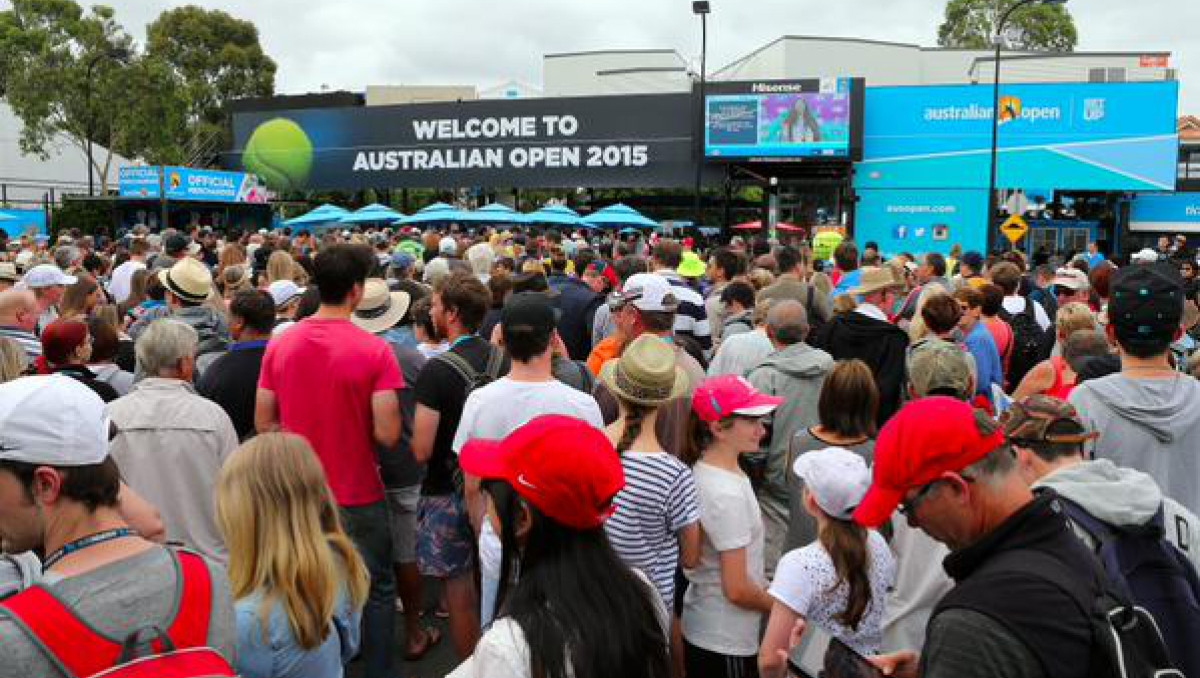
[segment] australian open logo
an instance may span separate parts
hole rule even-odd
[[[1102,98],[1084,99],[1084,121],[1091,122],[1102,120],[1106,114],[1106,100]]]

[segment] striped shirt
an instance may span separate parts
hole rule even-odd
[[[31,332],[22,329],[18,327],[6,326],[0,326],[0,338],[7,338],[16,342],[24,349],[30,363],[40,356],[42,351],[42,347],[39,338]]]
[[[685,334],[693,337],[704,351],[708,351],[712,345],[711,327],[704,300],[700,293],[675,273],[671,271],[658,271],[657,274],[666,279],[671,285],[674,293],[678,300],[674,329],[677,334]]]
[[[674,577],[679,558],[678,531],[691,524],[698,522],[700,517],[699,501],[691,470],[677,458],[664,452],[643,453],[630,451],[621,456],[627,483],[614,500],[617,510],[605,523],[606,532],[614,549],[626,564],[644,573],[659,591],[667,608],[672,610],[674,602]]]

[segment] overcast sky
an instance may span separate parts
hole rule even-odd
[[[278,62],[277,90],[283,94],[316,91],[322,86],[360,91],[368,84],[465,84],[486,87],[512,78],[541,86],[541,58],[544,53],[621,48],[674,48],[690,60],[699,54],[699,27],[688,0],[333,0],[309,3],[294,0],[206,0],[202,5],[223,10],[257,24],[265,50]],[[709,26],[710,72],[784,34],[854,37],[934,45],[945,0],[713,0]],[[1169,51],[1184,84],[1180,112],[1200,114],[1200,44],[1195,37],[1200,21],[1200,0],[1071,0],[1069,6],[1079,31],[1079,50]],[[95,0],[115,7],[118,21],[142,41],[146,24],[165,8],[189,3],[158,0]]]

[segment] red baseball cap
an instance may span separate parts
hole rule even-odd
[[[696,390],[693,395],[693,409],[702,421],[713,422],[735,415],[761,416],[770,413],[785,401],[783,398],[765,395],[759,391],[744,377],[733,375],[726,375],[706,379]]]
[[[876,442],[872,485],[852,516],[858,523],[871,529],[887,521],[910,489],[923,486],[939,478],[943,473],[960,471],[981,459],[1004,443],[1005,438],[998,425],[990,435],[979,428],[975,409],[965,402],[945,396],[934,396],[914,401],[906,406],[882,427]]]
[[[618,453],[606,435],[582,420],[559,415],[547,415],[533,419],[502,440],[471,440],[461,450],[460,463],[463,471],[482,478],[507,481],[518,493],[547,516],[568,527],[583,530],[598,528],[616,510],[611,501],[626,484],[623,469]]]

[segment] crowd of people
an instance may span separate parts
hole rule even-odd
[[[113,241],[72,232],[0,244],[0,676],[89,676],[130,660],[165,662],[198,651],[216,676],[336,678],[355,660],[367,678],[394,678],[443,641],[441,615],[462,678],[730,677],[841,674],[837,661],[867,662],[888,676],[1046,678],[1131,675],[1200,675],[1200,553],[1200,336],[1196,262],[1178,239],[1116,265],[1093,247],[1075,257],[925,253],[884,256],[874,244],[845,240],[823,258],[804,243],[740,237],[720,246],[659,236],[447,226],[443,228],[243,233],[134,229]]]

